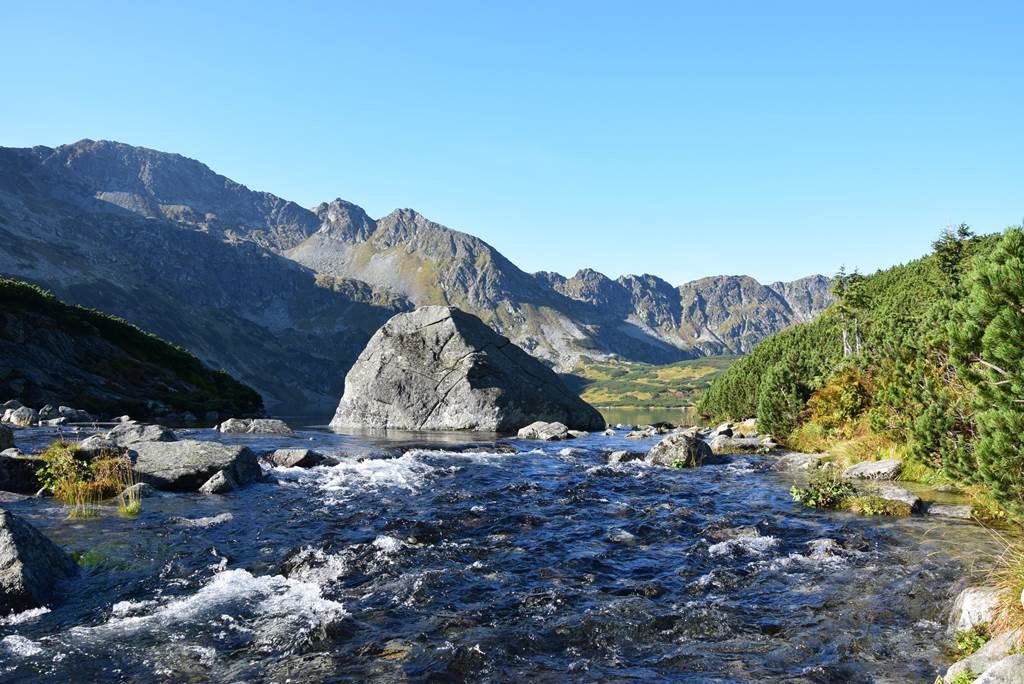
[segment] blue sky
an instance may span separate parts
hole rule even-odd
[[[411,207],[439,222],[484,238],[526,270],[555,270],[568,274],[588,265],[610,275],[650,272],[676,283],[710,274],[745,273],[766,281],[835,270],[842,264],[868,271],[919,256],[943,226],[963,221],[986,233],[1020,222],[1024,209],[1024,2],[787,2],[653,3],[554,2],[162,3],[58,3],[1,1],[0,146],[58,145],[83,138],[110,139],[185,154],[252,188],[270,191],[308,206],[339,196],[361,205],[376,218],[398,207]]]

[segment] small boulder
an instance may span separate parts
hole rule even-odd
[[[151,442],[172,442],[177,441],[177,437],[173,431],[161,425],[149,425],[132,422],[117,424],[113,429],[105,433],[98,433],[87,438],[81,442],[80,447],[87,451],[114,450],[140,443]]]
[[[590,432],[578,430],[573,430],[569,429],[568,434],[573,438],[583,438],[589,436]]]
[[[609,454],[608,459],[608,464],[624,463],[637,460],[642,460],[645,458],[645,454],[641,452],[634,452],[623,450],[615,451]]]
[[[276,419],[244,419],[232,418],[221,423],[217,430],[223,433],[290,435],[295,433],[284,421]]]
[[[242,486],[262,479],[262,471],[254,454],[248,447],[192,440],[181,440],[172,442],[142,442],[130,446],[133,457],[133,468],[142,480],[159,490],[174,491],[198,491],[220,472],[225,471],[224,481],[233,488]]]
[[[0,451],[8,449],[14,448],[13,431],[8,427],[4,425],[0,425]]]
[[[520,429],[517,434],[518,438],[525,439],[535,439],[547,441],[555,441],[573,438],[566,425],[558,422],[551,422],[537,421]]]
[[[281,467],[292,467],[309,468],[319,466],[331,466],[339,464],[338,460],[308,449],[280,449],[263,457],[267,462],[274,466]]]
[[[19,408],[8,410],[5,414],[3,421],[21,427],[27,427],[35,424],[38,420],[38,412],[33,409],[24,406]]]
[[[96,417],[85,411],[61,405],[56,411],[57,416],[67,419],[68,422],[79,423],[87,423],[96,421]]]
[[[952,633],[969,630],[989,624],[995,619],[999,601],[999,590],[994,587],[980,586],[982,587],[969,587],[960,592],[955,601],[951,612],[949,628]]]
[[[42,487],[38,479],[36,473],[45,463],[41,458],[19,455],[10,455],[6,453],[0,455],[0,490],[22,494],[34,494]]]
[[[869,489],[869,493],[883,500],[896,502],[907,506],[910,513],[915,513],[920,512],[922,505],[922,500],[918,496],[903,488],[895,486],[883,486]]]
[[[796,452],[788,452],[778,456],[772,464],[772,469],[775,470],[789,472],[802,472],[816,470],[821,467],[824,461],[828,458],[828,454],[811,454]]]
[[[716,454],[731,454],[754,453],[760,450],[764,444],[757,438],[744,438],[732,437],[724,435],[719,435],[712,438],[710,442],[711,451]]]
[[[866,461],[851,466],[844,471],[842,477],[848,480],[893,480],[897,479],[902,469],[902,461],[898,459],[887,459],[879,461]]]
[[[728,437],[732,437],[734,433],[734,427],[732,423],[726,422],[716,427],[711,433],[712,438],[720,436]]]
[[[53,600],[55,584],[76,574],[77,567],[71,557],[25,520],[6,510],[0,510],[0,614],[8,614],[42,606]]]
[[[665,466],[684,467],[694,467],[699,466],[708,458],[712,456],[711,448],[702,440],[679,433],[669,435],[652,447],[645,458],[648,463]]]
[[[615,436],[615,433],[616,434],[614,429],[608,428],[602,434],[605,436]]]
[[[926,514],[932,516],[969,520],[973,519],[973,508],[969,505],[959,505],[936,503],[932,503],[927,506]]]

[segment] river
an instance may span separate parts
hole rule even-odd
[[[334,434],[313,427],[290,437],[222,436],[210,430],[184,431],[179,436],[246,443],[258,449],[304,446],[343,458],[338,467],[269,470],[269,481],[226,496],[168,495],[145,499],[138,519],[124,519],[111,512],[95,520],[66,520],[64,507],[47,498],[6,504],[78,556],[84,570],[57,607],[7,617],[0,625],[0,675],[4,681],[516,681],[653,681],[930,682],[948,663],[945,615],[960,580],[995,550],[990,537],[974,524],[921,518],[885,519],[804,510],[790,500],[791,476],[768,471],[766,456],[748,456],[692,470],[661,469],[638,463],[606,466],[606,451],[652,445],[599,434],[565,443],[536,443],[469,435],[401,435],[390,439]],[[53,431],[25,430],[18,437],[42,446]]]

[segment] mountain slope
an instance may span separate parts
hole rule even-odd
[[[793,323],[813,318],[830,300],[828,280],[820,276],[767,286],[740,275],[710,278],[676,287],[652,275],[627,276],[614,280],[586,268],[570,278],[551,273],[527,274],[482,239],[447,228],[405,208],[375,221],[358,206],[340,199],[308,210],[278,196],[249,189],[186,157],[112,142],[85,140],[58,148],[0,149],[0,273],[42,285],[66,300],[114,313],[191,350],[213,367],[222,367],[259,390],[270,406],[288,405],[294,410],[331,406],[340,394],[343,376],[371,334],[390,316],[418,304],[452,305],[469,311],[560,371],[572,370],[582,359],[605,359],[615,355],[637,362],[666,363],[705,355],[746,353],[758,340]]]
[[[33,406],[68,404],[107,418],[124,413],[146,420],[188,411],[202,419],[210,411],[220,418],[261,414],[263,406],[259,394],[225,374],[208,369],[192,355],[122,321],[82,308],[65,305],[55,298],[24,283],[0,278],[0,397],[17,397]]]
[[[284,254],[320,273],[361,280],[408,298],[417,305],[452,305],[471,311],[520,345],[565,371],[571,369],[584,357],[605,357],[614,354],[637,360],[660,363],[706,355],[746,353],[762,338],[795,322],[809,320],[831,303],[829,280],[819,275],[766,287],[746,276],[722,276],[691,282],[677,288],[653,275],[627,276],[614,280],[587,268],[570,278],[547,272],[527,275],[486,242],[436,223],[409,209],[397,210],[375,222],[358,206],[339,199],[315,208],[322,223],[319,230]]]
[[[126,188],[120,176],[122,159],[135,155],[136,170],[156,188],[166,187],[157,170],[167,166],[147,163],[149,151],[113,144],[104,146],[120,150],[119,165],[112,170],[94,159],[85,164],[82,154],[96,149],[93,143],[82,143],[83,153],[68,149],[0,150],[0,261],[0,272],[46,287],[65,300],[115,314],[188,349],[214,368],[223,368],[260,391],[268,404],[301,407],[333,405],[340,394],[344,369],[351,364],[376,328],[405,305],[388,307],[368,288],[340,288],[319,284],[314,273],[256,244],[266,235],[282,233],[269,215],[253,214],[260,224],[247,224],[224,208],[221,213],[233,216],[231,232],[256,236],[240,240],[202,226],[126,210],[99,196]],[[180,186],[206,188],[205,182],[223,183],[190,163],[191,181]],[[231,208],[241,192],[229,184],[222,206]],[[205,194],[203,209],[215,209],[216,201]],[[285,206],[272,199],[267,206]]]

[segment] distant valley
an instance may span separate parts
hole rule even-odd
[[[831,303],[830,280],[820,275],[766,285],[746,276],[714,276],[675,286],[651,274],[613,279],[586,268],[569,277],[554,273],[525,273],[485,241],[438,224],[407,208],[374,220],[355,204],[339,199],[309,209],[269,193],[255,192],[183,156],[111,142],[86,140],[56,148],[0,149],[0,274],[26,280],[55,292],[64,300],[117,315],[190,350],[215,369],[223,369],[259,391],[273,411],[332,409],[340,396],[344,375],[373,332],[394,314],[427,304],[444,304],[466,309],[560,372],[614,360],[661,364],[708,356],[745,354],[764,338],[795,323],[812,320]]]

